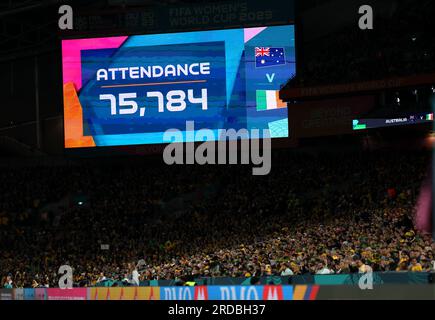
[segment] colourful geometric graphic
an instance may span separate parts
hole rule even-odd
[[[272,122],[268,123],[271,138],[280,138],[285,136],[288,135],[288,125],[289,127],[288,119],[282,119],[284,120],[279,120]]]
[[[80,101],[78,97],[73,83],[68,83],[64,85],[64,121],[65,143],[66,148],[96,147],[94,140],[92,136],[83,136],[83,113]]]

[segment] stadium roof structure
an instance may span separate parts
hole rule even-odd
[[[0,62],[3,61],[13,60],[22,57],[31,56],[55,50],[59,39],[58,18],[59,20],[58,9],[61,5],[71,5],[74,9],[78,7],[80,11],[85,10],[103,12],[107,10],[126,10],[134,8],[162,7],[174,4],[197,3],[203,3],[216,2],[221,0],[158,0],[96,0],[92,1],[80,0],[69,1],[51,0],[8,0],[0,3]]]

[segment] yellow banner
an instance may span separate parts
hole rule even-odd
[[[160,287],[112,287],[108,288],[104,287],[99,287],[97,288],[90,288],[90,300],[160,300]]]

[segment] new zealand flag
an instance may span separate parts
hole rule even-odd
[[[272,47],[256,47],[255,49],[256,65],[257,68],[268,67],[273,66],[284,65],[286,64],[284,48]]]

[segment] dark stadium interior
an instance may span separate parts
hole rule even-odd
[[[138,270],[141,287],[160,281],[159,285],[218,284],[220,280],[238,284],[287,284],[309,283],[315,275],[354,275],[371,270],[377,274],[398,274],[400,279],[418,274],[425,285],[432,283],[435,272],[435,233],[432,219],[423,231],[419,224],[426,186],[432,193],[433,118],[423,123],[356,131],[352,129],[352,119],[391,119],[433,115],[435,104],[435,2],[403,0],[365,1],[375,8],[374,30],[361,30],[357,27],[359,0],[305,0],[295,2],[296,48],[297,71],[281,88],[288,104],[290,137],[272,141],[272,169],[268,176],[253,176],[251,165],[165,165],[162,160],[163,145],[112,147],[71,151],[64,148],[64,125],[61,39],[119,35],[128,29],[61,32],[58,28],[58,1],[10,1],[0,4],[0,86],[1,90],[0,127],[0,272],[1,288],[58,288],[59,266],[68,265],[74,269],[74,287],[133,286],[132,273]],[[82,14],[143,10],[229,1],[138,0],[64,1]],[[376,87],[320,93],[319,87],[369,83],[384,83]],[[157,26],[148,33],[174,32]],[[425,218],[433,219],[430,194],[430,209]]]

